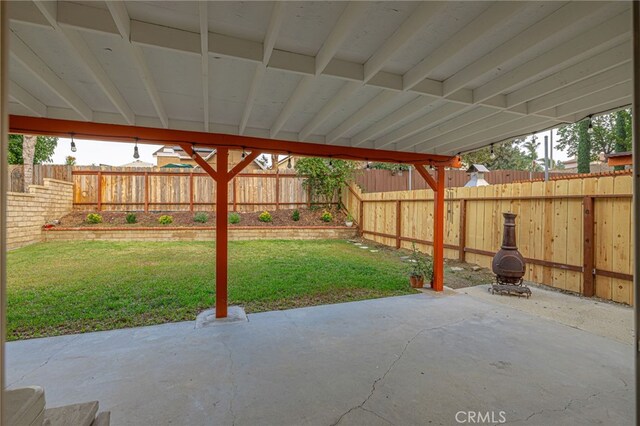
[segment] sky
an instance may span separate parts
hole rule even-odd
[[[67,156],[72,155],[76,158],[76,165],[102,165],[119,166],[134,161],[133,155],[134,147],[134,143],[94,141],[75,139],[77,150],[74,154],[70,151],[70,138],[60,138],[53,156],[53,164],[64,164]],[[155,164],[155,159],[152,154],[162,146],[156,145],[138,144],[140,157],[139,160]],[[540,145],[538,149],[539,158],[544,158],[544,136],[550,134],[549,130],[537,134]],[[562,161],[568,158],[564,152],[554,150],[553,159]],[[557,141],[557,134],[554,129],[553,140]]]

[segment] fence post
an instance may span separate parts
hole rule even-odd
[[[312,188],[308,187],[307,192],[308,201],[307,202],[307,206],[310,210],[311,206],[311,189]]]
[[[362,237],[364,233],[364,225],[363,220],[364,216],[363,212],[364,202],[361,198],[360,200],[359,207],[359,218],[358,222],[360,229],[360,236]]]
[[[396,200],[396,249],[399,249],[401,246],[401,200]]]
[[[590,196],[585,196],[583,199],[584,242],[583,240],[583,295],[587,297],[591,297],[595,295],[594,270],[594,258],[593,254],[594,244],[594,198]]]
[[[275,196],[276,210],[279,210],[280,187],[279,170],[279,169],[276,165],[275,182]]]
[[[460,200],[459,235],[459,261],[464,262],[466,261],[465,251],[466,241],[466,207],[467,203],[465,198]]]
[[[234,212],[237,212],[237,186],[236,182],[237,180],[237,176],[233,178],[232,183],[233,209]]]
[[[102,210],[102,172],[98,170],[97,177],[97,210],[100,211]]]
[[[148,214],[149,208],[149,177],[148,172],[145,172],[144,179],[144,212]]]
[[[194,212],[194,177],[193,172],[190,172],[189,181],[189,194],[190,212]]]

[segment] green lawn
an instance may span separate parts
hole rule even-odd
[[[73,242],[69,243],[43,243],[8,252],[8,340],[146,325],[183,320],[194,320],[197,313],[215,305],[215,244],[206,242],[141,243],[137,242]],[[229,303],[244,305],[247,313],[414,293],[409,286],[404,266],[398,256],[389,252],[372,253],[343,241],[329,240],[309,241],[259,241],[229,242]]]

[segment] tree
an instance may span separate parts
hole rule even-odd
[[[65,164],[71,166],[77,165],[76,164],[76,157],[72,156],[67,156],[65,159]]]
[[[615,125],[615,135],[616,139],[614,148],[616,152],[625,152],[631,150],[631,138],[626,135],[628,135],[627,128],[627,124],[630,120],[631,117],[628,111],[624,110],[619,110],[621,111],[616,112]],[[615,166],[615,170],[624,170],[625,166]]]
[[[590,173],[590,164],[592,157],[591,153],[592,151],[590,134],[589,133],[589,120],[582,120],[578,125],[577,133],[578,141],[577,160],[578,158],[578,173]]]
[[[377,162],[375,162],[371,164],[371,168],[376,169],[389,170],[394,174],[400,171],[404,171],[409,170],[409,165],[405,164],[393,163]]]
[[[538,161],[538,157],[537,150],[541,143],[537,141],[537,138],[532,137],[531,139],[527,140],[523,143],[523,147],[525,152],[525,155],[529,163],[528,171],[540,171],[541,168],[537,161]]]
[[[530,170],[532,166],[528,156],[519,146],[525,141],[522,139],[513,139],[515,140],[493,145],[493,156],[491,152],[491,147],[487,147],[473,152],[462,155],[462,161],[467,168],[472,164],[482,164],[491,170]]]
[[[38,136],[36,141],[33,159],[33,164],[40,164],[52,161],[52,157],[58,141],[58,138],[54,137]],[[23,153],[23,136],[13,134],[9,136],[8,164],[24,164]]]
[[[628,109],[619,111],[621,120],[625,121],[619,125],[624,127],[625,133],[622,139],[617,133],[618,123],[618,113],[605,114],[591,119],[592,123],[593,131],[590,137],[590,157],[591,161],[595,160],[599,157],[600,153],[609,154],[616,151],[616,145],[626,146],[629,151],[631,148],[631,110]],[[574,157],[578,156],[579,135],[580,122],[564,126],[558,129],[558,140],[556,146],[557,148],[566,152],[569,157]],[[588,120],[583,120],[586,121],[588,126]]]
[[[23,178],[24,192],[29,192],[29,186],[33,184],[33,170],[35,150],[37,141],[37,137],[32,135],[24,135],[22,143],[23,171]]]
[[[357,163],[352,161],[333,159],[311,158],[300,158],[295,165],[295,169],[298,175],[304,177],[302,184],[304,188],[308,188],[311,193],[312,199],[328,204],[340,197],[342,187],[347,185],[352,178],[357,167]]]

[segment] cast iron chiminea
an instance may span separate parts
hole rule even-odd
[[[489,290],[493,293],[510,294],[522,295],[528,297],[532,294],[527,286],[523,284],[523,277],[525,273],[525,263],[524,259],[517,249],[516,243],[515,224],[515,220],[516,214],[508,212],[503,214],[505,220],[504,224],[503,239],[501,248],[493,258],[492,269],[496,276],[496,283],[491,286]]]

